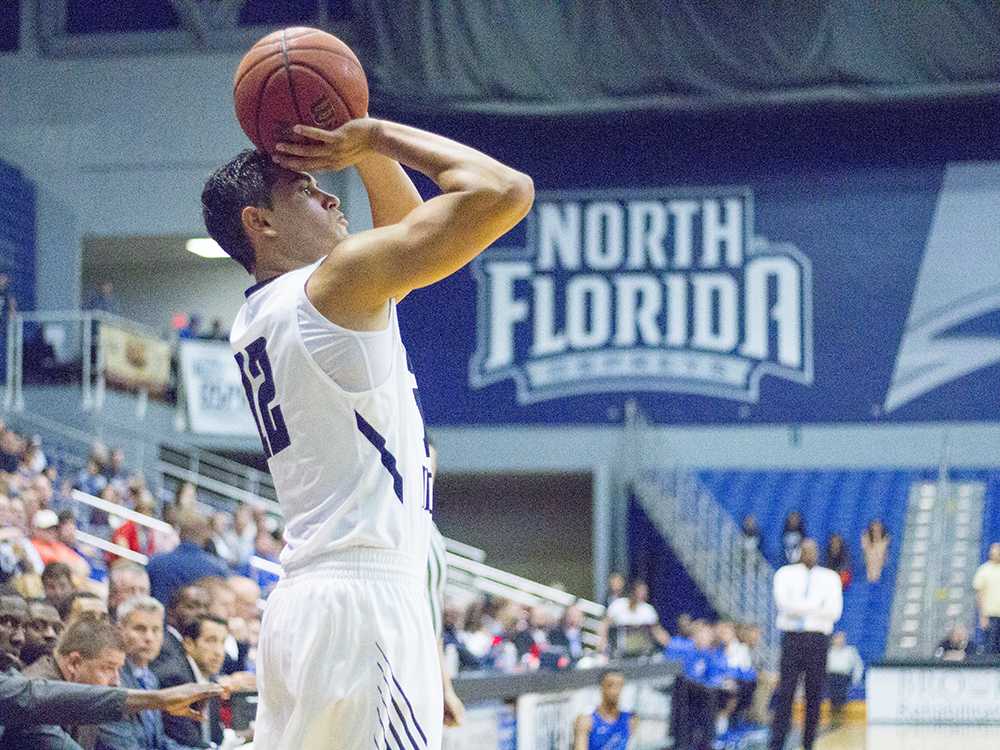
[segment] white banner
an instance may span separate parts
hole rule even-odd
[[[512,708],[501,703],[483,704],[468,707],[461,726],[444,729],[442,750],[515,750],[515,716]]]
[[[254,436],[258,434],[247,400],[239,371],[230,348],[227,343],[206,341],[182,341],[180,345],[180,367],[190,429],[194,433],[239,436]]]
[[[895,666],[873,667],[868,670],[866,690],[868,719],[870,723],[971,724],[1000,723],[1000,668],[976,666],[909,667]]]

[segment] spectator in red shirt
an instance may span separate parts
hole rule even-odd
[[[112,537],[114,543],[151,558],[156,551],[155,535],[150,528],[131,520],[128,520],[116,529]],[[155,501],[146,493],[139,492],[134,497],[135,511],[151,517],[155,515]],[[117,559],[116,555],[111,558]]]
[[[84,558],[67,545],[59,540],[58,535],[59,518],[55,512],[49,509],[43,509],[36,512],[34,516],[33,533],[31,539],[32,543],[45,565],[54,562],[61,562],[66,564],[76,576],[82,579],[87,579],[90,575],[90,567]]]

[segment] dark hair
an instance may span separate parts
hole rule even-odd
[[[169,611],[175,610],[188,591],[195,589],[205,590],[204,588],[196,583],[190,583],[192,584],[183,585],[175,589],[169,598],[166,609]]]
[[[204,622],[212,622],[221,625],[226,628],[228,633],[228,624],[225,619],[211,615],[202,615],[184,624],[180,630],[182,637],[187,639],[196,640],[201,636]]]
[[[61,577],[65,577],[72,580],[72,574],[71,570],[67,564],[60,562],[51,562],[45,566],[41,575],[41,579],[43,582],[55,579]]]
[[[601,672],[598,684],[603,684],[606,678],[612,675],[619,675],[623,677],[625,676],[623,670],[616,668],[610,667],[605,669]]]
[[[78,653],[85,659],[97,659],[104,650],[109,649],[125,652],[124,645],[121,636],[117,627],[104,619],[89,617],[84,617],[74,621],[63,634],[56,648],[58,654],[64,656],[74,653]]]
[[[272,190],[282,171],[267,154],[252,149],[248,149],[241,152],[232,160],[215,171],[206,182],[201,195],[203,219],[209,234],[223,250],[252,274],[255,263],[255,252],[244,230],[242,222],[242,211],[246,206],[272,207]]]
[[[60,526],[68,521],[76,522],[76,517],[73,511],[69,509],[66,509],[58,513],[58,521]]]
[[[73,602],[79,599],[96,599],[101,600],[101,597],[94,593],[89,591],[76,591],[63,599],[55,605],[59,614],[61,620],[65,622],[68,618],[72,608]]]

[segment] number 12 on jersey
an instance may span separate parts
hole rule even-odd
[[[243,385],[261,440],[264,452],[267,458],[271,458],[290,445],[290,438],[279,404],[272,404],[276,396],[276,391],[271,364],[266,349],[266,338],[260,337],[248,345],[245,350],[234,354],[239,368]]]

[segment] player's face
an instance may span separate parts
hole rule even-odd
[[[272,192],[273,220],[276,229],[293,248],[304,248],[317,246],[317,240],[325,244],[331,238],[335,243],[348,235],[347,219],[340,210],[340,202],[337,197],[320,189],[312,176],[305,173],[288,172],[275,185]]]
[[[600,685],[603,702],[608,705],[617,705],[621,691],[624,685],[624,679],[623,675],[615,673],[610,673],[605,676]]]

